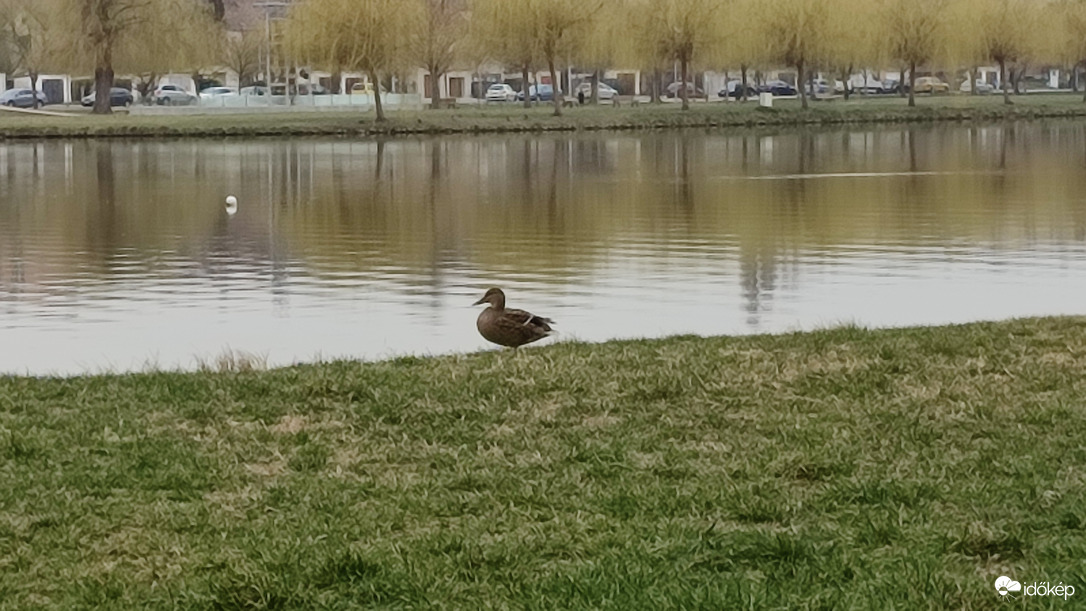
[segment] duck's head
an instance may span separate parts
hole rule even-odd
[[[498,288],[490,288],[483,297],[472,305],[478,305],[486,303],[495,308],[500,309],[504,309],[505,300],[505,296],[502,290]]]

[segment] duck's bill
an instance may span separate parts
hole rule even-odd
[[[481,298],[480,299],[471,305],[475,306],[473,305],[479,305],[485,303],[485,297]]]

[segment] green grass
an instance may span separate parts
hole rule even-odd
[[[531,349],[369,363],[338,362],[263,371],[164,372],[57,379],[0,377],[0,608],[113,609],[477,608],[546,609],[989,609],[1000,603],[993,586],[996,576],[1073,585],[1086,597],[1086,318],[1050,318],[946,327],[868,331],[851,327],[779,336],[662,339],[598,344],[563,343]],[[1073,609],[1075,600],[1033,598],[1028,608]]]
[[[891,96],[866,97],[854,96],[852,100],[812,101],[810,109],[803,111],[798,100],[777,100],[773,109],[760,109],[756,103],[694,103],[690,111],[682,111],[677,103],[614,108],[608,106],[566,108],[562,117],[552,117],[553,108],[546,104],[527,109],[514,105],[475,107],[456,109],[390,112],[388,121],[377,124],[372,111],[275,112],[238,114],[170,115],[131,115],[95,116],[82,112],[70,117],[35,116],[24,113],[0,113],[0,138],[99,137],[194,137],[314,135],[363,136],[459,133],[527,132],[777,125],[806,125],[920,121],[985,121],[1086,116],[1086,105],[1078,94],[1035,94],[1014,97],[1014,105],[1004,106],[1001,96],[919,96],[916,109],[907,107],[905,99]]]

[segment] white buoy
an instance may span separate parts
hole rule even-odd
[[[230,215],[234,215],[237,211],[237,199],[234,195],[230,195],[226,197],[226,212]]]

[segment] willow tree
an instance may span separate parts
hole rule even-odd
[[[603,6],[603,0],[527,0],[535,25],[534,33],[537,38],[537,47],[549,71],[553,90],[552,98],[555,116],[561,116],[562,99],[559,95],[559,87],[557,63],[561,57],[568,57],[575,52],[582,39],[590,34],[592,21]]]
[[[745,101],[747,97],[749,71],[752,67],[766,65],[769,61],[768,50],[764,36],[759,31],[759,25],[764,17],[763,12],[765,4],[762,0],[734,0],[726,11],[721,11],[718,29],[722,33],[722,41],[714,47],[717,57],[713,63],[717,65],[738,67],[740,72],[741,91],[739,99]]]
[[[710,46],[719,42],[717,20],[723,7],[724,0],[631,0],[630,12],[635,16],[632,24],[633,34],[641,41],[640,47],[646,58],[657,62],[661,59],[679,62],[680,69],[680,84],[678,90],[682,103],[682,110],[689,110],[689,98],[687,86],[689,70],[696,56],[703,55],[710,58],[714,53]]]
[[[135,75],[138,79],[137,88],[144,97],[149,96],[162,75],[173,72],[191,74],[196,73],[203,68],[221,63],[222,47],[226,39],[223,25],[215,21],[211,8],[192,4],[189,0],[164,0],[158,6],[158,10],[141,24],[140,28],[126,36],[125,43],[115,56],[115,63],[123,73]]]
[[[1072,70],[1077,71],[1080,66],[1086,65],[1086,0],[1064,0],[1055,7],[1059,10],[1059,21],[1062,25],[1061,34],[1058,38],[1061,54],[1072,66]],[[1086,102],[1086,94],[1084,94],[1083,102]]]
[[[805,84],[808,69],[826,58],[829,44],[828,33],[831,6],[829,0],[774,0],[764,4],[763,31],[761,35],[765,37],[773,60],[788,66],[795,67],[797,71],[797,88],[800,94],[802,107],[808,109],[808,100]]]
[[[310,0],[292,5],[287,22],[287,41],[294,51],[335,72],[343,70],[364,72],[374,85],[376,117],[378,121],[385,121],[380,89],[382,75],[392,73],[409,55],[409,35],[418,26],[420,18],[417,3],[400,0]]]
[[[534,67],[540,56],[535,28],[532,0],[476,0],[472,3],[470,33],[473,48],[484,50],[487,56],[505,66],[517,69],[522,73],[522,83],[523,102],[525,109],[531,106],[531,100],[529,85],[529,71]]]
[[[888,56],[909,68],[909,77],[908,106],[915,106],[915,83],[917,67],[927,64],[938,56],[941,43],[955,32],[943,30],[948,6],[948,0],[884,0],[878,22],[883,25],[882,38],[885,42]]]
[[[1035,0],[973,0],[980,11],[976,15],[980,38],[979,43],[985,57],[999,66],[1004,103],[1011,104],[1007,65],[1025,58],[1030,52],[1044,33],[1040,31],[1039,6]]]
[[[57,52],[52,42],[57,32],[57,22],[54,12],[57,8],[55,0],[0,0],[0,27],[3,31],[3,37],[10,55],[12,67],[16,70],[26,73],[30,81],[30,87],[36,96],[38,76],[42,68],[50,64]]]
[[[193,62],[208,50],[209,35],[221,31],[214,21],[208,4],[182,0],[56,0],[58,28],[52,43],[57,44],[57,63],[72,72],[93,71],[96,98],[92,113],[110,114],[110,90],[113,85],[115,69],[128,73],[140,71],[141,65],[150,62],[185,70],[196,67]]]
[[[599,101],[598,93],[600,76],[602,71],[619,63],[624,39],[629,36],[624,22],[623,2],[610,2],[604,4],[591,22],[589,29],[582,38],[582,42],[576,47],[575,64],[591,69],[590,84],[590,103],[594,105]]]
[[[428,71],[431,84],[431,107],[435,109],[440,107],[442,77],[447,73],[457,58],[456,51],[467,30],[466,6],[464,0],[413,0],[421,3],[421,19],[417,28],[411,33],[410,40],[411,53],[417,62]]]

